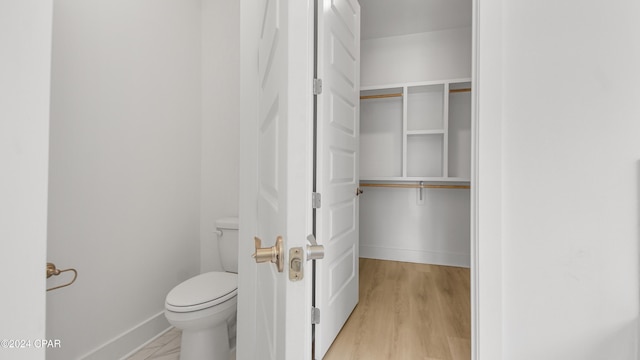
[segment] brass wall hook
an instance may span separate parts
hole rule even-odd
[[[73,279],[69,282],[65,284],[46,289],[46,291],[49,291],[57,289],[68,286],[74,283],[76,279],[78,274],[76,270],[76,269],[71,268],[62,270],[57,269],[54,263],[47,263],[46,268],[46,275],[47,279],[52,276],[57,276],[64,272],[68,272],[70,271],[74,273],[74,275]]]

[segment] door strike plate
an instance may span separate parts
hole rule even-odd
[[[295,247],[290,249],[289,254],[289,259],[290,263],[289,268],[289,281],[297,281],[302,280],[304,275],[303,270],[303,251],[302,247]]]

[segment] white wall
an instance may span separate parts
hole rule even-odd
[[[47,169],[49,122],[49,99],[52,1],[25,0],[0,2],[0,84],[0,200],[0,270],[2,274],[2,295],[0,299],[0,339],[43,339],[45,335],[45,286],[47,199]],[[45,359],[45,350],[32,342],[30,348],[14,349],[0,347],[0,357],[4,359]]]
[[[240,53],[239,26],[239,1],[202,0],[202,122],[201,195],[201,214],[200,233],[202,245],[201,250],[201,271],[222,270],[218,253],[215,220],[222,217],[238,216],[239,178],[239,60]]]
[[[636,86],[640,81],[640,31],[636,23],[640,15],[640,2],[627,0],[616,0],[603,3],[572,0],[563,2],[514,0],[504,3],[503,77],[504,81],[503,114],[503,269],[504,359],[563,359],[597,360],[601,359],[638,360],[640,150],[640,89]]]
[[[468,190],[423,189],[424,203],[418,204],[418,193],[416,189],[387,189],[366,187],[360,199],[360,256],[365,257],[469,267],[470,261],[470,194]],[[361,82],[363,86],[465,78],[471,77],[471,28],[458,29],[366,40],[361,42]],[[361,153],[361,158],[365,158],[369,153]]]
[[[371,188],[366,187],[360,198],[360,257],[404,261],[469,267],[469,235],[470,231],[469,190],[457,189],[422,189],[424,205],[418,205],[418,189],[405,189]]]
[[[179,1],[159,0],[94,0],[84,1],[60,0],[54,5],[49,208],[49,239],[48,260],[62,268],[75,267],[80,272],[75,285],[49,293],[47,300],[47,337],[61,339],[64,347],[48,351],[47,358],[52,360],[78,358],[106,344],[89,358],[115,358],[168,325],[162,313],[167,292],[181,281],[199,272],[200,225],[201,121],[201,2],[197,0]]]
[[[407,82],[425,81],[471,77],[472,42],[471,27],[457,29],[365,40],[361,42],[361,86],[380,85]]]

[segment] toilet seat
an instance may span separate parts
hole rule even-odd
[[[215,306],[236,297],[237,293],[237,274],[224,272],[208,272],[189,279],[180,284],[171,290],[167,296],[165,304],[167,310],[175,312],[191,312],[200,310]]]

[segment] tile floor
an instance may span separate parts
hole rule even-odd
[[[173,328],[168,331],[131,356],[126,359],[128,360],[179,360],[181,336],[181,332],[174,328]]]
[[[129,357],[125,360],[179,360],[180,355],[181,335],[181,331],[175,328],[171,328],[170,330],[163,334],[140,350]],[[235,350],[232,348],[230,360],[236,360]]]

